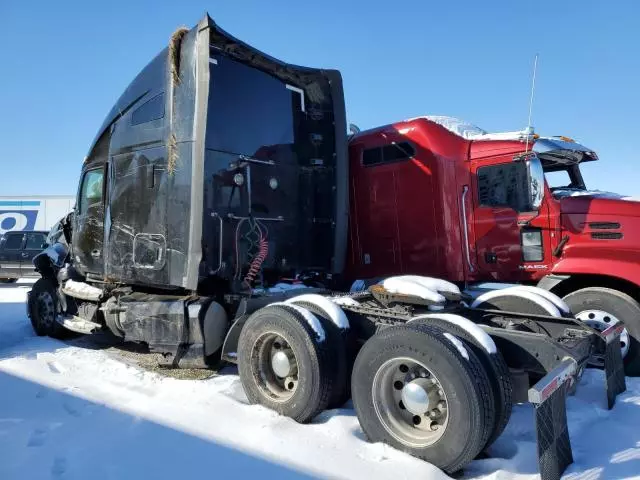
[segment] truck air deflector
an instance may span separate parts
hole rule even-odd
[[[193,291],[197,290],[202,252],[204,193],[205,135],[208,110],[206,106],[210,85],[209,66],[209,15],[198,24],[194,48],[195,78],[194,86],[195,106],[193,118],[192,134],[193,144],[191,151],[191,187],[189,229],[186,272],[183,281],[183,286]]]
[[[542,137],[535,141],[531,150],[536,152],[543,163],[547,162],[568,163],[580,163],[584,161],[593,161],[599,159],[594,151],[580,144],[559,139],[547,137]]]

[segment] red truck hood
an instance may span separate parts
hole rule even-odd
[[[640,198],[626,196],[610,192],[592,191],[576,191],[574,192],[565,191],[553,193],[555,197],[560,199],[561,210],[563,214],[601,214],[627,216],[640,217]]]

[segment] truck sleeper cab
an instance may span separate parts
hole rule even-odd
[[[104,121],[83,165],[75,211],[61,222],[64,239],[40,254],[34,262],[41,276],[28,295],[28,314],[36,334],[63,337],[69,330],[86,334],[107,330],[127,341],[141,342],[162,353],[166,367],[209,366],[222,360],[238,364],[240,378],[249,400],[305,423],[324,409],[342,406],[351,394],[361,426],[371,441],[383,441],[433,463],[449,473],[458,471],[495,441],[507,424],[515,397],[538,405],[537,426],[563,415],[566,390],[578,379],[596,345],[605,344],[609,407],[625,386],[616,327],[599,333],[569,316],[537,315],[501,308],[495,297],[478,297],[474,306],[454,283],[418,276],[393,277],[360,293],[336,294],[331,286],[350,281],[346,267],[349,177],[344,102],[340,72],[294,66],[273,59],[225,33],[207,15],[193,30],[176,30],[168,45],[132,82]],[[544,475],[561,473],[570,459],[557,455],[570,449],[565,421],[559,421],[540,448]],[[543,296],[531,295],[533,305],[544,303]],[[519,370],[518,389],[509,367]]]
[[[353,278],[372,278],[394,274],[416,274],[440,277],[459,284],[474,285],[488,282],[489,289],[516,284],[537,285],[564,298],[578,318],[601,331],[611,322],[622,321],[626,327],[620,343],[628,375],[640,375],[640,272],[639,268],[640,240],[636,218],[640,215],[640,204],[617,194],[587,191],[580,170],[580,164],[597,160],[596,153],[566,137],[541,137],[530,132],[487,133],[474,126],[449,117],[421,117],[360,132],[350,139],[351,215],[347,276]],[[602,366],[601,356],[593,361]]]

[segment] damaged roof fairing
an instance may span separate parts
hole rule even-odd
[[[251,65],[277,74],[280,78],[285,78],[295,84],[302,84],[311,100],[320,103],[324,101],[322,89],[314,84],[314,75],[323,70],[286,63],[258,50],[233,36],[218,26],[209,15],[205,14],[202,20],[189,31],[196,29],[199,31],[210,28],[210,46]],[[136,104],[164,91],[168,76],[175,76],[175,71],[169,71],[168,62],[170,46],[170,41],[169,45],[156,55],[136,76],[116,102],[105,118],[90,146],[88,155],[85,159],[89,158],[97,142],[109,127]],[[179,31],[184,29],[179,27],[171,38]],[[305,76],[305,72],[309,72],[309,76]]]
[[[326,75],[330,72],[338,72],[334,70],[301,66],[281,61],[257,49],[234,37],[216,24],[208,15],[210,32],[210,47],[224,53],[237,60],[270,73],[285,81],[297,86],[304,86],[304,90],[311,103],[323,104],[332,101],[324,94],[322,86],[317,84],[318,72]]]
[[[112,124],[119,118],[127,112],[136,104],[144,99],[153,97],[157,93],[164,91],[165,83],[165,75],[167,64],[167,47],[159,53],[140,71],[115,103],[105,118],[101,126],[91,144],[88,155],[85,159],[89,158],[99,139]]]

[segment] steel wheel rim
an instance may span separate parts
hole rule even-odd
[[[577,314],[576,313],[576,318],[597,331],[601,332],[612,325],[619,323],[623,323],[615,316],[603,310],[584,310]],[[626,328],[621,332],[620,339],[620,346],[623,359],[627,356],[630,348],[630,336]],[[589,365],[593,366],[604,367],[604,352],[599,352],[594,354],[589,361]]]
[[[38,321],[43,327],[48,328],[52,326],[55,321],[55,306],[52,297],[50,293],[45,291],[38,294],[36,298],[36,302],[38,315]]]
[[[404,445],[421,448],[434,444],[442,437],[446,430],[449,418],[447,397],[438,378],[422,363],[414,359],[406,357],[398,357],[387,361],[377,369],[372,386],[372,396],[374,408],[379,421],[389,434]]]
[[[295,394],[298,384],[298,363],[295,353],[288,340],[281,334],[274,332],[268,332],[261,335],[255,342],[252,349],[251,369],[256,384],[263,395],[276,402],[286,402]],[[289,360],[289,369],[287,374],[283,375],[283,355]]]

